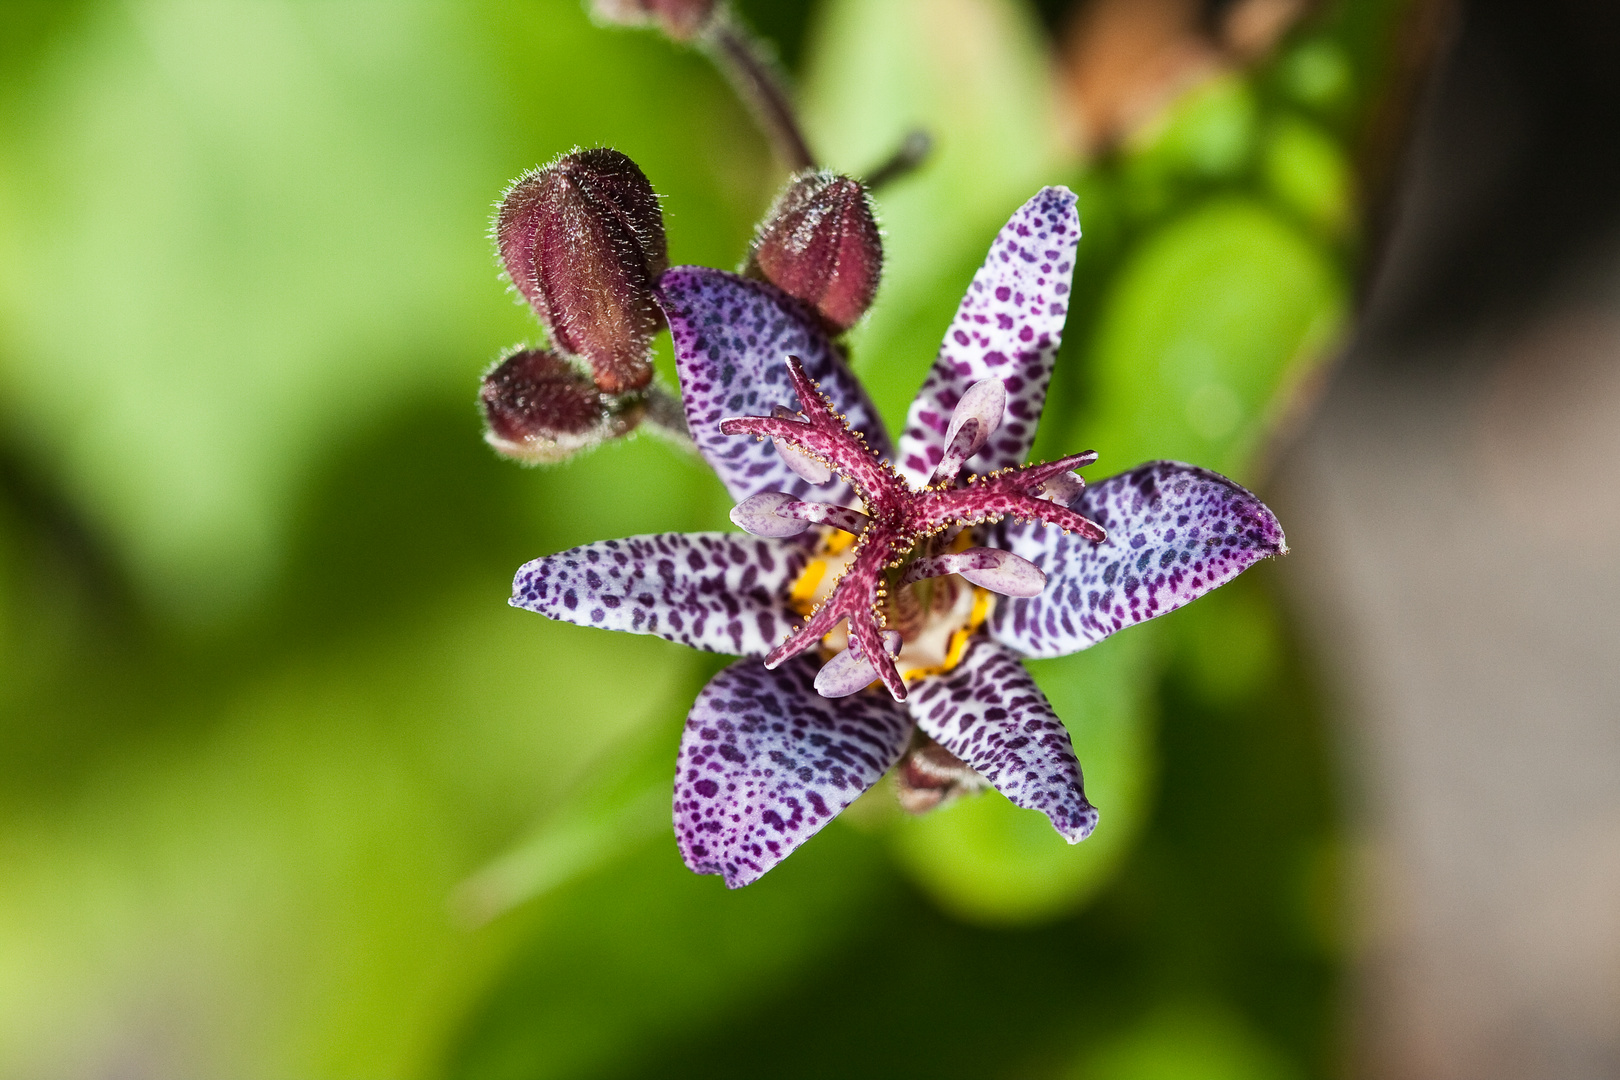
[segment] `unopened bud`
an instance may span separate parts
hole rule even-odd
[[[599,389],[619,394],[646,386],[653,374],[648,347],[663,318],[652,297],[653,284],[667,266],[667,246],[657,197],[643,173],[628,157],[612,149],[577,150],[519,179],[504,196],[494,225],[499,253],[509,277],[545,325],[556,347],[586,360]]]
[[[507,357],[484,376],[479,397],[487,424],[486,439],[502,455],[530,464],[557,463],[604,440],[627,434],[640,421],[643,406],[637,402],[623,408],[598,390],[593,381],[558,354],[544,349],[523,349]]]
[[[716,6],[716,0],[593,0],[592,9],[597,18],[605,22],[627,25],[644,25],[655,22],[665,34],[678,41],[686,41],[696,36],[707,24]]]
[[[962,795],[978,793],[989,787],[982,776],[942,746],[918,732],[911,747],[902,759],[895,772],[897,795],[902,808],[912,814],[926,813]]]
[[[868,194],[857,181],[825,171],[802,173],[791,181],[757,231],[750,257],[749,270],[814,308],[833,329],[846,330],[867,310],[876,295],[882,264],[882,242]]]

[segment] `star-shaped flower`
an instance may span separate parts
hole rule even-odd
[[[917,740],[930,753],[912,754],[924,774],[949,752],[1016,804],[1043,812],[1071,844],[1087,837],[1097,823],[1067,731],[1020,660],[1065,655],[1193,600],[1263,558],[1287,550],[1276,518],[1254,495],[1218,474],[1176,462],[1153,462],[1087,487],[1073,471],[1096,460],[1090,453],[1025,467],[1060,340],[1079,232],[1074,195],[1064,188],[1045,188],[1015,214],[990,247],[910,412],[896,455],[876,411],[813,314],[771,285],[699,266],[670,269],[656,287],[673,336],[688,424],[697,446],[737,501],[732,520],[751,533],[662,534],[599,542],[532,561],[517,573],[512,604],[578,624],[661,636],[693,647],[744,656],[707,684],[691,710],[678,754],[673,816],[686,865],[738,888],[759,878],[883,776]]]

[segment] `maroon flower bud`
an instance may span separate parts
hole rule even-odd
[[[716,0],[594,0],[592,8],[598,18],[606,22],[629,25],[643,25],[653,21],[670,37],[679,41],[687,41],[697,35],[706,25],[716,6]]]
[[[644,387],[653,376],[648,343],[663,319],[652,297],[653,283],[667,266],[667,248],[657,197],[643,173],[627,156],[610,149],[577,150],[519,179],[504,196],[494,225],[499,253],[509,277],[548,329],[555,347],[583,358],[590,366],[597,386],[605,392],[619,393]]]
[[[919,731],[914,734],[913,744],[904,756],[895,772],[898,799],[903,809],[912,814],[923,814],[966,794],[972,794],[985,790],[989,785],[980,775],[960,759]]]
[[[813,307],[832,328],[840,332],[853,324],[870,306],[877,290],[882,264],[881,240],[868,194],[857,181],[823,171],[802,173],[791,181],[758,229],[751,252],[749,270]]]
[[[599,390],[589,377],[556,353],[542,349],[521,349],[506,358],[484,376],[479,398],[487,424],[486,440],[503,455],[531,464],[559,462],[604,440],[625,434],[634,428],[644,407],[638,403],[622,408]]]

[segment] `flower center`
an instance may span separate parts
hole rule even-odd
[[[919,581],[890,592],[884,623],[902,636],[895,664],[907,684],[954,669],[960,661],[972,635],[988,618],[997,595],[954,574]],[[796,579],[789,593],[789,605],[800,615],[808,618],[826,601],[853,558],[854,535],[829,528],[823,530],[815,555]],[[831,659],[849,648],[850,638],[845,624],[840,624],[822,638],[821,646]],[[972,534],[964,530],[950,547],[959,552],[969,548]],[[866,664],[869,674],[861,688],[878,679],[876,671]]]
[[[1056,499],[1073,499],[1081,483],[1071,470],[1096,460],[1093,452],[958,480],[962,468],[1001,423],[1007,394],[999,379],[986,379],[967,389],[953,413],[942,460],[927,485],[915,489],[874,453],[804,374],[798,358],[789,356],[786,364],[802,408],[798,416],[781,407],[774,416],[723,419],[720,431],[773,439],[787,464],[811,483],[823,483],[836,473],[853,487],[865,510],[801,501],[781,492],[761,492],[735,506],[731,520],[756,536],[797,536],[818,523],[854,536],[841,567],[834,569],[829,555],[815,583],[805,585],[807,572],[794,587],[794,598],[814,603],[804,623],[764,659],[772,668],[820,643],[846,619],[848,646],[824,666],[816,687],[829,698],[853,692],[869,683],[874,672],[897,701],[908,693],[895,657],[904,654],[908,604],[929,602],[919,628],[935,622],[950,629],[938,665],[941,669],[963,650],[974,628],[974,600],[961,620],[928,618],[937,591],[967,592],[955,583],[957,576],[982,590],[1020,597],[1039,595],[1046,580],[1039,567],[1006,550],[955,544],[973,529],[1010,515],[1040,521],[1101,542],[1103,530]],[[936,582],[927,589],[913,588],[922,582]]]

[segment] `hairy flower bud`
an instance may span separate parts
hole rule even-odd
[[[643,25],[654,21],[666,35],[678,41],[687,41],[697,35],[706,25],[716,6],[716,0],[593,0],[592,9],[597,18],[605,22],[627,25]]]
[[[912,745],[902,759],[895,772],[897,796],[902,808],[913,815],[927,813],[963,795],[979,793],[987,788],[987,782],[967,764],[919,731],[914,734]]]
[[[794,178],[779,197],[756,234],[750,256],[749,271],[813,307],[830,326],[839,332],[848,328],[867,310],[875,297],[882,266],[881,240],[868,194],[857,181],[822,171],[803,173]]]
[[[487,426],[486,439],[502,455],[530,464],[556,463],[605,440],[629,433],[640,419],[644,407],[638,402],[622,408],[598,389],[591,379],[563,357],[545,349],[522,349],[505,358],[484,376],[479,395]]]
[[[667,246],[657,197],[643,173],[629,158],[615,150],[602,148],[572,152],[518,180],[504,196],[494,225],[498,249],[508,275],[550,333],[553,345],[588,362],[598,388],[611,394],[644,388],[653,375],[648,346],[662,319],[652,295],[653,284],[667,266]]]

